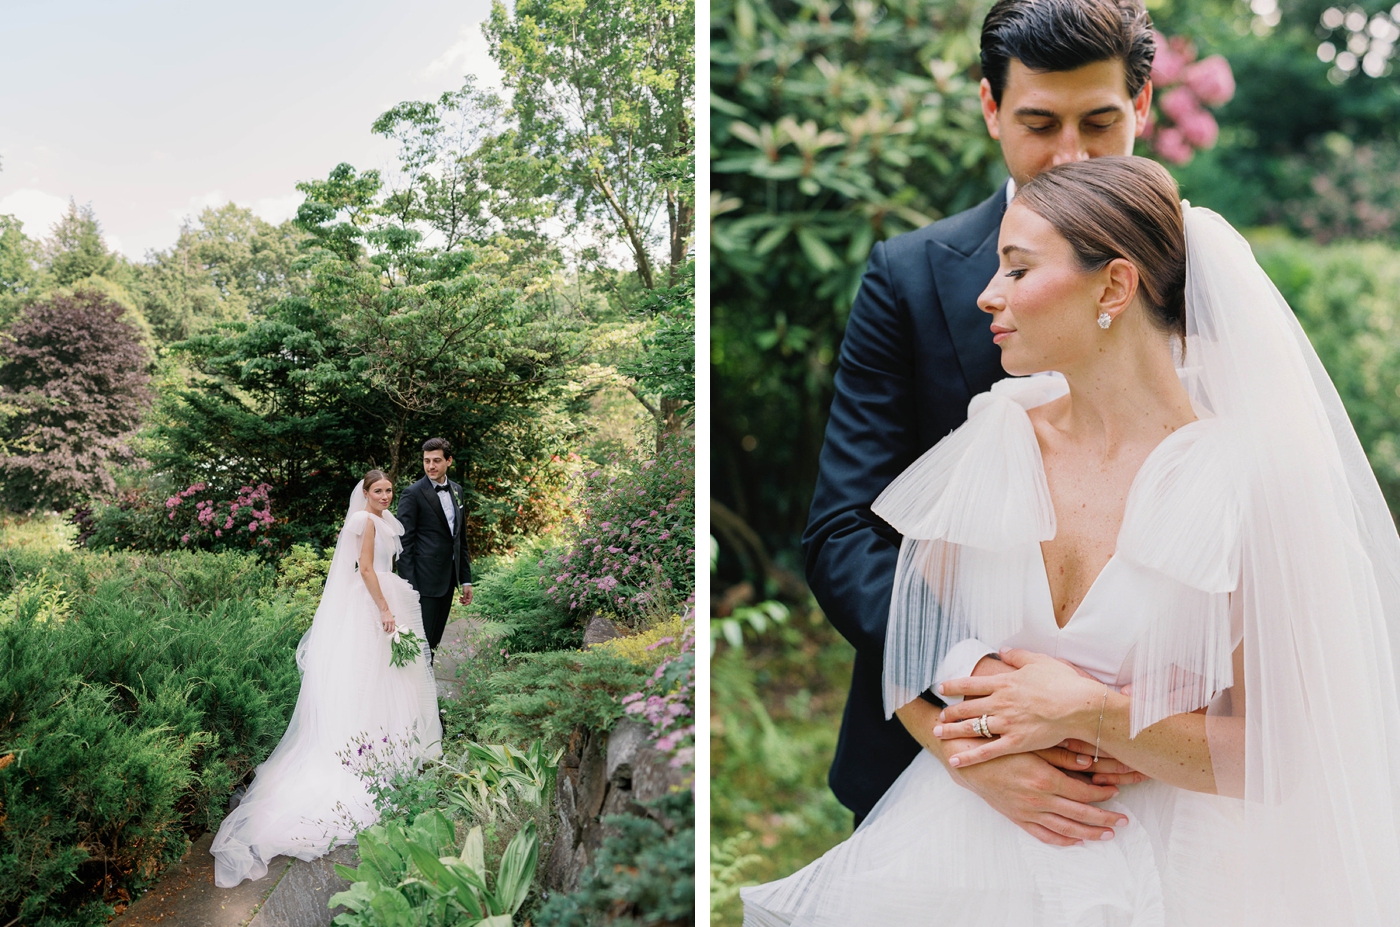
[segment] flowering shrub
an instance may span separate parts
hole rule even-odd
[[[198,481],[161,499],[161,493],[153,487],[121,493],[114,503],[100,503],[75,515],[81,531],[80,537],[89,547],[160,551],[177,549],[250,550],[271,554],[284,549],[286,538],[273,537],[286,528],[273,516],[267,483],[241,487],[230,497]]]
[[[1155,32],[1156,48],[1151,77],[1157,102],[1154,114],[1150,116],[1143,137],[1160,157],[1179,165],[1189,163],[1196,150],[1214,148],[1219,134],[1218,123],[1205,107],[1218,108],[1233,98],[1236,88],[1230,64],[1222,55],[1214,55],[1196,62],[1196,50],[1190,41],[1180,36],[1169,39]],[[1163,116],[1167,121],[1164,125],[1158,122]]]
[[[667,659],[659,666],[641,689],[623,697],[621,701],[627,714],[639,717],[650,723],[657,750],[672,755],[670,765],[674,768],[691,767],[694,762],[695,723],[694,658],[694,613],[687,616],[680,644],[680,653]],[[673,638],[666,637],[654,642],[648,649],[654,649],[673,642]]]
[[[685,436],[671,436],[654,457],[640,456],[619,461],[619,470],[610,475],[601,468],[582,473],[577,493],[585,510],[568,546],[559,555],[540,584],[548,583],[547,594],[573,612],[605,611],[635,620],[661,604],[683,599],[693,592],[694,518],[694,478],[693,443]]]

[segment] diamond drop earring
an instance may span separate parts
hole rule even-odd
[[[1101,312],[1097,318],[1097,323],[1101,329],[1107,330],[1110,326],[1113,320],[1111,316],[1106,312]]]

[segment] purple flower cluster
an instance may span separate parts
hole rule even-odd
[[[640,717],[650,723],[657,750],[672,755],[670,765],[674,768],[693,767],[695,750],[694,631],[693,611],[687,617],[679,654],[668,658],[657,668],[643,690],[626,695],[620,700],[627,714]],[[668,637],[659,640],[646,649],[651,650],[675,640]]]
[[[609,476],[599,469],[583,473],[576,491],[585,511],[570,543],[550,562],[540,561],[549,572],[540,582],[548,585],[547,594],[573,611],[600,611],[626,616],[642,613],[652,602],[686,598],[694,589],[694,476],[693,445],[689,439],[678,436],[669,439],[654,458],[641,456],[611,462],[619,469]]]
[[[1218,54],[1197,62],[1195,47],[1183,37],[1168,38],[1155,32],[1156,49],[1151,76],[1161,115],[1170,121],[1165,125],[1157,125],[1150,115],[1143,137],[1158,155],[1175,164],[1188,164],[1196,151],[1215,147],[1220,127],[1205,107],[1219,107],[1233,98],[1236,88],[1229,62]]]
[[[205,483],[197,482],[166,499],[167,520],[176,523],[173,527],[183,531],[179,541],[182,546],[216,547],[245,546],[234,539],[244,532],[249,536],[246,545],[268,547],[273,543],[266,535],[266,530],[277,522],[271,511],[269,495],[270,485],[262,482],[255,487],[243,485],[233,500],[218,500]],[[185,503],[194,502],[192,508]]]

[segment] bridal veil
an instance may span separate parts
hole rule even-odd
[[[1133,734],[1171,714],[1204,709],[1218,792],[1237,804],[1220,823],[1221,892],[1209,902],[1220,924],[1338,923],[1361,925],[1400,923],[1400,715],[1395,682],[1400,640],[1400,537],[1338,394],[1293,314],[1238,233],[1213,212],[1183,204],[1187,245],[1186,336],[1180,356],[1182,378],[1201,416],[1220,420],[1214,431],[1229,437],[1203,469],[1147,481],[1133,493],[1160,493],[1160,498],[1130,500],[1131,510],[1172,507],[1175,518],[1125,520],[1116,553],[1164,576],[1161,595],[1142,605],[1152,613],[1132,653]],[[988,495],[958,481],[996,481],[995,471],[959,472],[939,464],[959,456],[934,449],[887,488],[873,508],[904,535],[886,640],[885,701],[888,714],[926,690],[949,647],[968,637],[1000,642],[1020,629],[1025,611],[1019,588],[992,565],[1011,543],[1022,546],[1054,536],[1054,516],[1048,498],[1005,495],[1000,513],[959,504]],[[1029,427],[1022,417],[999,412],[994,393],[976,399],[969,415],[1006,415],[1005,427]],[[941,443],[987,439],[996,429],[963,427]],[[1169,533],[1169,525],[1186,525],[1194,541]]]

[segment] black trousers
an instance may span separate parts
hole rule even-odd
[[[442,638],[454,598],[453,592],[440,596],[420,596],[420,603],[424,629],[430,648],[435,650]]]

